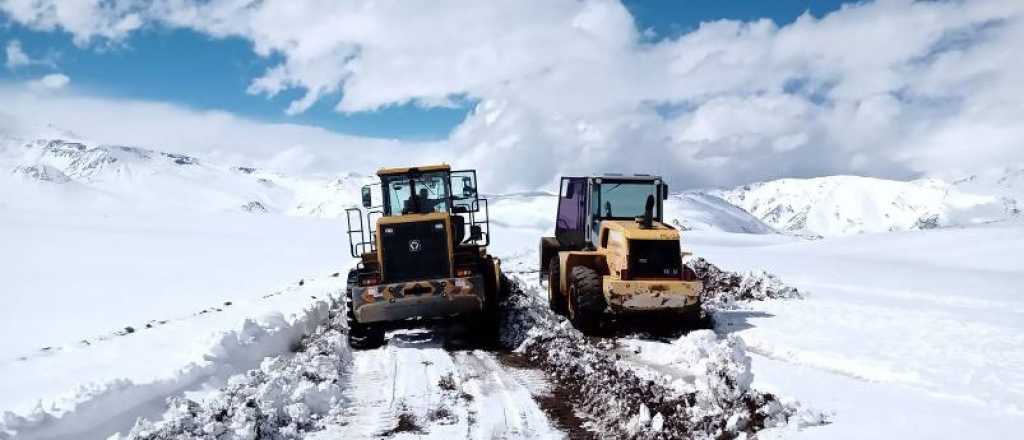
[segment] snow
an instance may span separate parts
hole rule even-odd
[[[0,363],[0,407],[5,411],[0,428],[19,433],[17,438],[103,438],[110,433],[130,428],[137,417],[162,413],[163,397],[218,387],[233,375],[258,366],[264,357],[287,353],[299,339],[326,318],[332,298],[338,298],[343,287],[336,277],[313,280],[275,292],[266,292],[267,298],[255,297],[208,309],[187,317],[151,322],[149,329],[141,319],[133,332],[90,337],[87,343],[73,343],[30,355],[21,360],[7,359]]]
[[[833,237],[864,233],[898,231],[948,226],[972,225],[1004,220],[1017,215],[1015,201],[992,191],[974,193],[969,190],[981,190],[980,186],[955,185],[934,178],[906,182],[855,176],[830,176],[810,179],[783,179],[709,192],[747,211],[778,230],[813,236]]]
[[[64,142],[0,139],[0,255],[5,304],[0,321],[0,438],[104,438],[113,433],[175,437],[185,432],[248,434],[257,425],[254,411],[220,412],[250,400],[281,423],[276,432],[308,438],[393,437],[552,438],[590,427],[648,438],[670,435],[702,416],[704,433],[755,433],[760,438],[1011,438],[1024,417],[1024,277],[1024,224],[1013,219],[1024,175],[1012,169],[983,173],[950,183],[934,180],[899,182],[843,176],[770,182],[731,192],[676,194],[666,201],[666,220],[682,227],[684,246],[699,257],[734,272],[721,278],[737,292],[708,302],[716,311],[716,329],[663,339],[632,335],[594,340],[584,338],[544,307],[543,291],[536,283],[537,238],[551,234],[557,197],[547,193],[489,195],[493,252],[503,260],[503,269],[529,292],[514,304],[516,320],[506,323],[507,342],[538,364],[513,366],[500,353],[484,350],[450,351],[434,329],[390,332],[386,347],[351,353],[342,342],[345,327],[337,318],[346,270],[352,265],[342,213],[357,203],[366,175],[290,176],[147,149],[95,145],[59,132]],[[690,394],[696,403],[680,416],[661,404]],[[551,402],[572,407],[579,427],[553,416]],[[569,379],[586,373],[597,379],[569,393]],[[774,230],[827,237],[813,242]],[[580,390],[593,392],[592,398],[562,401]]]
[[[737,207],[714,195],[698,192],[688,192],[672,195],[664,203],[664,218],[666,222],[674,225],[684,230],[716,231],[740,233],[747,233],[766,234],[775,233],[774,229],[746,211]]]
[[[693,238],[696,253],[732,269],[766,268],[809,295],[804,300],[755,302],[746,309],[717,314],[717,332],[741,336],[754,356],[755,386],[800,399],[805,404],[836,413],[833,425],[800,432],[800,437],[843,438],[886,437],[917,438],[958,437],[994,438],[1015,436],[1015,427],[1024,417],[1024,301],[1017,286],[1024,282],[1024,261],[1006,257],[1024,246],[1024,230],[1018,224],[970,228],[867,235],[831,240],[738,248],[719,245],[719,237],[711,234]]]
[[[14,212],[7,212],[0,217],[0,239],[6,249],[0,253],[0,267],[4,267],[5,306],[0,313],[0,333],[22,335],[0,340],[0,350],[13,355],[88,337],[157,319],[170,319],[226,302],[251,299],[275,287],[297,282],[302,276],[335,272],[346,268],[349,258],[344,226],[335,221],[233,215],[213,216],[184,215],[88,214],[69,213],[63,216]],[[37,315],[45,310],[45,319],[23,319]]]

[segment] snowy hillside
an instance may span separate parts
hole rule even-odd
[[[756,217],[719,197],[709,194],[697,192],[687,192],[680,194],[674,194],[664,203],[665,215],[665,221],[684,230],[713,231],[740,233],[754,233],[758,234],[775,233],[772,227],[767,225]]]
[[[709,191],[725,200],[744,209],[778,230],[807,235],[828,237],[877,232],[884,232],[982,224],[1005,219],[1017,215],[1016,202],[1008,196],[997,194],[986,188],[981,192],[972,192],[983,188],[948,183],[935,179],[927,179],[905,182],[854,176],[831,176],[811,179],[783,179],[753,184],[727,190]]]
[[[48,138],[29,141],[8,138],[0,141],[0,168],[10,172],[0,178],[10,180],[5,189],[0,189],[0,205],[38,209],[55,209],[54,205],[87,207],[91,210],[104,207],[115,212],[127,208],[150,211],[271,213],[322,218],[344,217],[345,209],[359,205],[359,187],[376,180],[371,176],[349,173],[338,177],[290,176],[243,166],[227,166],[207,162],[201,158],[134,147],[97,145],[83,141]],[[665,202],[666,221],[686,230],[710,230],[745,233],[774,233],[773,229],[751,215],[716,196],[693,192],[674,195]],[[495,224],[536,227],[548,225],[554,217],[556,208],[554,194],[541,192],[489,195]]]
[[[1003,167],[989,170],[985,172],[972,175],[953,181],[957,188],[964,191],[982,194],[992,194],[1000,197],[1011,213],[1019,215],[1024,206],[1024,165],[1015,167]]]
[[[261,213],[269,212],[318,217],[337,217],[343,214],[344,208],[358,205],[359,189],[368,178],[350,173],[340,177],[288,176],[253,168],[209,163],[196,157],[129,146],[97,145],[86,141],[49,138],[26,140],[0,137],[0,178],[6,183],[0,187],[0,206],[9,205],[13,208],[44,210],[79,206],[88,210],[105,209],[113,212],[130,210],[185,212],[238,212]]]

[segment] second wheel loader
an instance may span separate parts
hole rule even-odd
[[[487,253],[490,236],[486,199],[478,197],[475,170],[452,171],[447,164],[429,166],[381,169],[377,172],[381,183],[362,187],[362,201],[367,213],[355,207],[347,211],[351,252],[360,262],[349,273],[347,299],[348,303],[349,343],[353,348],[372,348],[384,344],[386,324],[411,319],[463,319],[479,334],[497,334],[497,298],[501,282],[500,261]],[[374,187],[378,187],[382,201],[378,204],[374,202]]]
[[[557,313],[567,315],[574,326],[585,333],[595,333],[611,318],[644,317],[661,327],[706,326],[708,322],[701,310],[700,295],[703,287],[693,271],[683,264],[679,231],[663,222],[663,201],[668,197],[668,187],[660,177],[645,175],[605,175],[586,177],[565,177],[561,178],[555,236],[541,238],[539,263],[541,282],[547,281],[550,307]]]

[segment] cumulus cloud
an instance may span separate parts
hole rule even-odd
[[[852,173],[898,178],[975,168],[1024,159],[1024,129],[1016,123],[1024,114],[1024,61],[1014,55],[1024,36],[1024,3],[993,0],[920,2],[887,0],[849,5],[820,19],[807,15],[783,27],[768,20],[708,22],[677,38],[655,41],[639,30],[625,7],[615,0],[479,1],[453,0],[443,6],[394,1],[290,1],[188,0],[104,1],[8,0],[0,5],[12,19],[37,29],[65,29],[82,45],[98,39],[120,40],[147,24],[191,29],[217,37],[235,36],[251,41],[257,54],[283,60],[250,83],[249,92],[271,96],[293,88],[305,93],[286,108],[289,113],[302,112],[321,99],[336,99],[339,112],[359,112],[410,102],[425,106],[444,104],[459,96],[474,98],[479,104],[445,143],[428,146],[432,156],[491,170],[481,176],[494,186],[528,189],[551,183],[557,174],[611,171],[656,172],[669,176],[677,186],[729,185],[776,177]],[[303,154],[283,154],[286,163],[308,163]],[[491,166],[501,157],[502,167]]]

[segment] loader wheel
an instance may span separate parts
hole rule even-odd
[[[560,260],[556,257],[551,259],[548,265],[548,297],[550,309],[557,314],[565,316],[567,312],[565,299],[560,289]]]
[[[594,269],[582,266],[574,267],[570,275],[569,310],[569,319],[577,329],[586,334],[596,333],[600,328],[603,313],[607,305],[602,291],[601,278]]]
[[[479,331],[478,336],[482,337],[485,344],[493,344],[499,342],[500,337],[501,319],[500,307],[501,295],[501,276],[492,258],[487,258],[483,261],[481,274],[482,273],[484,277],[485,301],[483,314],[475,319],[479,322],[474,327]]]
[[[355,318],[350,292],[346,298],[347,307],[346,316],[349,329],[348,334],[348,342],[350,347],[354,349],[370,349],[377,348],[383,345],[385,341],[385,331],[382,325],[359,323]]]

